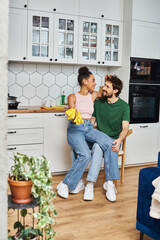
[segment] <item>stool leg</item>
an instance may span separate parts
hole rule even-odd
[[[143,240],[143,237],[144,233],[140,232],[140,240]]]
[[[124,169],[125,161],[125,157],[126,156],[122,155],[122,159],[121,172],[121,184],[124,184]]]

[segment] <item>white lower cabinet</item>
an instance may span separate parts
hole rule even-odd
[[[43,143],[44,139],[43,132],[43,114],[41,113],[24,113],[18,114],[20,113],[16,114],[8,114],[8,126],[7,141],[8,163],[8,170],[9,172],[11,165],[12,167],[12,160],[14,156],[14,153],[20,152],[21,153],[30,156],[32,155],[37,156],[43,155],[44,150],[43,149]]]
[[[155,123],[151,124],[130,124],[130,128],[134,130],[133,131],[131,135],[127,138],[126,149],[126,165],[132,165],[150,163],[157,162],[158,156],[158,123]]]
[[[51,169],[53,173],[64,172],[62,171],[67,171],[70,169],[71,165],[70,148],[67,142],[67,128],[68,122],[67,118],[64,113],[45,113],[44,116],[44,155],[51,163]]]
[[[26,154],[28,156],[39,156],[43,155],[43,144],[29,144],[25,145],[12,145],[7,147],[8,159],[8,173],[10,169],[10,168],[13,164],[13,161],[14,153],[20,152],[18,153]]]

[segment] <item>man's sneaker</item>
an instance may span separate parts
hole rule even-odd
[[[86,200],[90,201],[94,199],[94,184],[87,184],[85,188],[84,195],[83,199]]]
[[[62,182],[60,182],[57,186],[57,191],[58,195],[62,197],[63,198],[67,199],[68,197],[69,189],[67,185]]]
[[[69,193],[73,194],[77,194],[78,193],[85,188],[84,181],[85,180],[80,179],[80,180],[77,185],[75,189],[74,190],[70,190]]]
[[[117,191],[115,186],[113,182],[114,181],[108,181],[104,183],[103,186],[103,187],[106,191],[106,197],[109,201],[114,202],[116,201],[116,195]]]

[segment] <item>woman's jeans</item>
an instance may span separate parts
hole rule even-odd
[[[112,145],[113,139],[109,138],[106,134],[96,129],[94,129],[90,121],[91,120],[88,120],[84,119],[84,123],[79,125],[74,124],[70,121],[68,126],[67,133],[67,139],[69,144],[75,152],[77,157],[73,163],[70,170],[69,171],[63,181],[63,183],[67,184],[70,189],[70,190],[74,190],[77,184],[81,178],[87,166],[91,159],[91,154],[88,145],[86,141],[88,141],[92,143],[97,143],[105,154],[111,147]]]

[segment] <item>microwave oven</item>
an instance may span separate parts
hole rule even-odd
[[[130,83],[145,84],[160,84],[160,60],[151,59],[137,58],[130,58]]]

